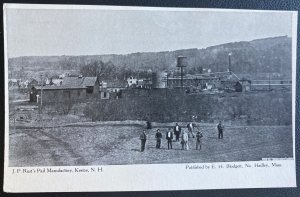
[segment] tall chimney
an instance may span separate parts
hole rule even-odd
[[[228,56],[228,69],[230,76],[232,74],[231,63],[231,57],[232,53],[229,53]]]

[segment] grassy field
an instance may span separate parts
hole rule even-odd
[[[146,131],[148,138],[145,152],[140,152],[140,144],[139,135],[143,128],[137,125],[104,125],[57,127],[41,129],[17,129],[11,128],[10,133],[10,145],[9,166],[46,166],[69,165],[95,165],[118,164],[142,164],[165,163],[187,163],[243,161],[251,161],[260,160],[263,158],[274,158],[293,157],[292,138],[292,126],[246,126],[226,127],[223,140],[219,140],[217,137],[216,125],[204,125],[200,127],[204,135],[202,150],[195,150],[195,139],[191,137],[189,142],[190,150],[181,150],[181,145],[177,142],[173,142],[173,150],[167,150],[167,143],[165,139],[165,133],[168,129],[163,126],[159,127],[163,131],[162,149],[156,149],[154,136],[157,128]]]

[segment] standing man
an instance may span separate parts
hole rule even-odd
[[[182,140],[181,142],[182,146],[182,150],[187,149],[185,150],[189,150],[188,141],[188,133],[184,130],[181,136]]]
[[[170,147],[172,150],[172,146],[173,134],[171,130],[171,128],[169,128],[168,133],[167,131],[166,137],[168,145],[168,151]]]
[[[144,129],[141,135],[140,134],[141,146],[141,151],[142,153],[145,149],[145,146],[147,138],[145,131]]]
[[[219,121],[219,124],[217,125],[218,133],[218,139],[223,139],[223,134],[224,126],[222,125],[222,121]]]
[[[162,135],[159,128],[158,130],[157,128],[156,136],[155,134],[156,142],[156,148],[160,148],[161,144],[161,141]]]
[[[194,132],[193,134],[194,128],[194,127],[192,123],[191,122],[187,124],[188,132],[191,133],[193,138],[194,138]]]
[[[174,128],[174,133],[176,137],[176,141],[179,141],[179,137],[181,132],[181,128],[178,124],[177,122]]]
[[[203,135],[201,131],[199,130],[196,134],[196,149],[197,151],[199,147],[199,150],[201,150],[202,140]]]

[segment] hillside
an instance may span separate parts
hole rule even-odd
[[[81,66],[85,65],[94,60],[100,60],[104,62],[110,62],[119,69],[129,69],[134,71],[139,70],[151,70],[155,71],[170,70],[176,70],[176,57],[180,55],[187,56],[189,65],[187,69],[190,71],[195,70],[199,67],[206,69],[210,69],[214,72],[227,70],[228,66],[228,54],[232,53],[231,59],[233,72],[242,77],[246,77],[252,79],[266,78],[270,73],[272,78],[283,78],[290,79],[291,75],[292,45],[291,38],[286,36],[280,36],[282,37],[267,38],[255,40],[248,42],[244,41],[224,44],[208,47],[204,49],[185,49],[173,51],[155,52],[144,52],[121,55],[102,55],[80,56],[36,56],[9,58],[9,71],[11,79],[19,77],[18,72],[23,68],[24,72],[29,72],[27,75],[31,76],[36,75],[40,72],[48,72],[55,74],[71,70],[74,72],[79,71]]]

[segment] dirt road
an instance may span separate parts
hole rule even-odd
[[[96,125],[92,127],[75,126],[73,127],[61,127],[40,129],[15,129],[10,132],[10,166],[43,166],[74,165],[94,165],[117,164],[141,164],[164,163],[222,162],[239,161],[251,161],[260,160],[263,158],[274,158],[293,157],[292,138],[292,126],[246,126],[226,127],[224,134],[224,139],[218,139],[215,125],[206,125],[200,127],[204,136],[202,150],[195,150],[195,138],[190,138],[189,144],[190,150],[181,150],[181,144],[178,142],[173,142],[173,150],[167,150],[167,143],[165,139],[165,133],[168,129],[163,127],[160,128],[163,133],[162,149],[155,149],[155,129],[146,131],[148,138],[145,152],[140,152],[140,144],[139,135],[143,128],[137,125],[119,125],[115,126],[111,125]]]

